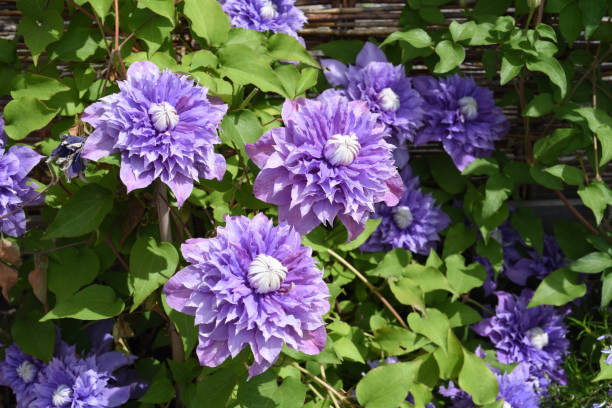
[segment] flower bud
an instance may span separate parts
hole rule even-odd
[[[531,9],[534,9],[539,7],[541,3],[541,0],[527,0],[528,7]]]

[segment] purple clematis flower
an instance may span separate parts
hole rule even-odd
[[[542,305],[527,309],[527,306],[533,295],[533,291],[524,288],[519,297],[502,291],[495,292],[498,298],[498,304],[496,308],[496,315],[481,321],[472,327],[477,333],[490,339],[496,348],[499,361],[505,364],[524,362],[529,364],[531,375],[539,380],[538,389],[551,380],[566,384],[565,374],[561,365],[565,356],[568,352],[569,342],[566,338],[567,329],[563,322],[564,317],[569,313],[569,309]]]
[[[28,407],[33,399],[34,384],[37,382],[39,372],[43,369],[45,363],[25,353],[15,344],[13,344],[5,349],[5,359],[0,362],[0,384],[10,387],[16,396],[17,402],[17,407]]]
[[[415,145],[433,141],[440,141],[446,151],[451,157],[459,170],[465,169],[471,162],[477,158],[490,156],[494,148],[494,142],[503,138],[509,130],[509,123],[501,110],[495,104],[492,91],[476,85],[472,78],[466,78],[456,75],[440,79],[425,76],[413,78],[413,86],[425,100],[424,108],[426,112],[425,124],[415,139]]]
[[[320,353],[326,342],[326,331],[322,317],[329,309],[329,291],[311,254],[311,248],[302,246],[300,235],[289,225],[275,226],[264,214],[257,214],[251,219],[242,216],[225,218],[226,226],[217,228],[217,237],[210,239],[189,239],[182,246],[183,257],[191,264],[180,271],[167,282],[164,288],[169,306],[181,312],[195,316],[195,323],[199,329],[199,341],[197,354],[202,365],[218,366],[229,356],[235,357],[248,345],[254,354],[254,362],[249,371],[251,377],[265,371],[275,362],[284,344],[310,355]]]
[[[263,135],[257,143],[246,145],[246,152],[261,170],[254,183],[254,195],[261,200],[278,206],[279,221],[290,223],[300,234],[306,234],[321,223],[332,224],[336,215],[347,228],[351,241],[364,230],[366,221],[374,210],[374,204],[383,201],[392,206],[397,204],[403,190],[403,183],[393,163],[392,151],[394,146],[384,141],[385,126],[377,121],[377,116],[371,113],[366,103],[361,101],[350,101],[333,90],[327,90],[317,100],[301,99],[294,101],[287,100],[283,105],[282,116],[285,126],[272,129]]]
[[[303,12],[295,6],[295,0],[221,0],[223,10],[230,18],[232,26],[264,32],[269,30],[278,33],[285,33],[301,40],[297,35],[297,31],[301,29],[307,20]]]
[[[96,408],[117,407],[125,403],[130,398],[130,386],[114,386],[112,373],[99,366],[95,355],[83,359],[76,357],[74,353],[74,347],[68,347],[68,353],[52,359],[46,367],[41,371],[38,383],[34,385],[35,394],[34,407],[39,408],[81,407]],[[113,365],[113,361],[107,364]]]
[[[503,373],[499,373],[499,370],[493,369],[499,385],[499,390],[497,400],[504,400],[503,408],[538,408],[540,405],[539,396],[535,389],[535,385],[530,375],[529,363],[520,363],[511,372]],[[460,389],[451,380],[447,387],[441,386],[439,389],[440,394],[449,398],[452,404],[450,408],[473,408],[475,407],[470,394]]]
[[[81,157],[95,161],[112,153],[121,153],[121,165],[120,176],[128,191],[149,186],[157,177],[169,187],[176,197],[179,207],[190,196],[194,182],[201,178],[222,180],[225,170],[225,158],[214,151],[214,144],[221,143],[216,131],[227,109],[227,105],[207,96],[208,89],[195,84],[186,76],[174,74],[167,69],[160,73],[156,65],[148,61],[134,62],[128,70],[126,81],[119,82],[120,92],[106,96],[84,110],[83,120],[97,128],[86,140]]]
[[[376,213],[373,218],[382,218],[380,225],[361,247],[362,251],[379,251],[400,248],[424,255],[428,255],[431,249],[435,248],[436,244],[439,239],[438,233],[447,227],[450,223],[450,219],[436,204],[431,194],[425,194],[420,190],[418,177],[412,177],[411,172],[407,172],[403,178],[406,180],[404,192],[397,206],[390,207],[382,203],[376,204]]]
[[[28,173],[38,164],[43,157],[27,146],[13,146],[6,151],[4,149],[6,138],[4,132],[0,132],[0,170],[0,218],[0,231],[8,235],[15,237],[23,235],[26,231],[26,218],[22,207],[30,205],[38,205],[44,201],[44,196],[38,194],[35,190],[36,184],[27,177]]]
[[[609,365],[612,364],[612,346],[610,346],[601,350],[602,354],[604,354],[608,356],[605,361],[605,363]]]
[[[387,61],[384,53],[373,43],[367,42],[357,56],[356,65],[346,66],[337,60],[329,59],[323,59],[321,63],[328,82],[334,86],[341,86],[345,88],[340,91],[351,100],[361,100],[366,101],[371,111],[379,115],[379,120],[391,128],[391,133],[396,139],[398,146],[404,146],[406,141],[413,141],[418,128],[421,127],[425,112],[423,108],[424,101],[420,95],[412,86],[411,79],[406,77],[405,70],[401,65],[395,66]]]

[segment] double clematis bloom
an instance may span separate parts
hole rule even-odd
[[[219,100],[207,97],[208,89],[195,84],[186,76],[175,74],[168,70],[160,72],[156,65],[147,61],[133,63],[127,73],[127,80],[119,82],[120,93],[106,96],[84,110],[83,120],[96,128],[86,141],[81,156],[94,161],[113,153],[121,153],[120,178],[129,191],[148,186],[158,177],[173,191],[179,206],[191,195],[194,182],[201,178],[222,180],[225,170],[225,158],[214,151],[214,144],[221,143],[216,130],[228,107]]]
[[[390,250],[396,248],[401,248],[424,255],[428,255],[431,249],[434,249],[439,238],[438,233],[447,227],[450,223],[450,219],[437,205],[431,194],[424,194],[420,189],[418,177],[413,177],[409,171],[405,177],[406,181],[403,195],[396,206],[390,207],[382,203],[376,204],[376,213],[373,218],[381,218],[381,222],[375,231],[361,247],[362,251],[375,251]]]
[[[494,142],[503,138],[509,130],[509,123],[499,107],[495,105],[492,91],[476,85],[472,78],[466,78],[456,75],[440,79],[424,76],[414,78],[412,82],[414,87],[425,100],[424,106],[425,112],[424,125],[415,139],[415,144],[437,141],[441,142],[446,152],[450,155],[456,166],[461,171],[477,158],[490,156],[495,147]]]
[[[0,118],[0,218],[0,231],[10,236],[16,237],[23,235],[26,231],[26,219],[23,207],[29,205],[38,205],[44,201],[44,196],[38,194],[35,190],[36,184],[27,177],[28,173],[38,164],[43,157],[27,146],[13,146],[5,152],[6,136],[4,132],[4,121]]]
[[[508,364],[525,362],[530,365],[530,375],[538,380],[538,388],[542,388],[551,380],[565,384],[566,380],[562,365],[564,357],[568,352],[569,342],[566,338],[567,329],[563,322],[564,317],[569,313],[569,309],[543,305],[527,309],[527,306],[533,295],[533,291],[524,289],[518,297],[512,294],[499,291],[494,293],[498,296],[498,304],[496,308],[496,315],[481,321],[472,327],[477,333],[490,339],[496,348],[498,358],[501,363]]]
[[[363,101],[350,101],[345,97],[332,90],[323,93],[317,100],[301,99],[293,101],[288,100],[283,104],[282,115],[285,126],[272,129],[263,135],[257,143],[246,145],[247,154],[261,170],[254,183],[254,194],[258,199],[278,206],[279,221],[292,225],[300,234],[306,234],[321,223],[332,224],[336,215],[347,228],[350,241],[362,232],[375,204],[383,201],[392,206],[398,203],[403,191],[403,183],[393,163],[392,151],[394,147],[385,141],[386,129]]]
[[[328,82],[333,86],[342,86],[341,92],[351,100],[362,100],[366,102],[373,113],[377,113],[381,122],[390,127],[390,133],[396,138],[400,145],[408,141],[413,141],[417,130],[421,126],[424,115],[423,106],[423,100],[417,91],[413,89],[411,79],[406,77],[405,70],[401,65],[395,66],[387,61],[385,54],[373,43],[367,42],[357,56],[356,65],[347,66],[337,60],[329,59],[322,59],[321,64]]]
[[[5,359],[0,362],[0,384],[4,385],[12,389],[15,394],[17,402],[17,407],[28,407],[34,398],[33,391],[38,378],[38,374],[45,367],[43,362],[23,352],[15,343],[5,349]]]
[[[218,366],[229,356],[236,357],[247,345],[252,349],[254,361],[249,371],[250,377],[262,373],[275,362],[284,344],[307,354],[317,354],[325,347],[326,331],[322,317],[329,309],[329,291],[311,254],[311,248],[302,246],[300,234],[288,225],[275,226],[264,214],[258,214],[251,219],[242,216],[226,218],[226,226],[217,228],[217,237],[210,239],[189,239],[182,246],[183,257],[191,264],[171,277],[164,287],[168,303],[172,308],[195,317],[195,323],[199,329],[199,343],[196,349],[201,365]]]
[[[269,30],[278,33],[284,33],[292,36],[298,38],[297,31],[301,29],[307,20],[303,12],[295,6],[295,0],[221,0],[223,9],[230,19],[232,26],[264,32]]]

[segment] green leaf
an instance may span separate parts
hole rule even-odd
[[[476,31],[477,27],[476,23],[473,21],[469,21],[465,23],[461,24],[454,20],[450,24],[449,29],[454,42],[458,42],[472,38]]]
[[[463,348],[463,365],[458,376],[458,383],[461,389],[469,393],[472,397],[473,402],[479,405],[482,405],[494,402],[498,394],[498,383],[496,378],[487,365],[484,360]]]
[[[156,404],[162,404],[172,400],[174,397],[176,392],[174,388],[173,384],[168,375],[167,370],[165,365],[162,365],[160,370],[156,373],[154,378],[146,393],[138,400],[143,403]]]
[[[535,307],[539,305],[548,305],[561,306],[577,298],[584,296],[586,292],[586,285],[581,282],[578,274],[565,268],[554,271],[549,275],[540,283],[527,308]]]
[[[124,304],[122,300],[116,297],[114,290],[108,286],[94,284],[83,289],[72,296],[59,301],[52,310],[42,317],[41,321],[46,321],[51,319],[72,318],[82,320],[101,320],[119,315],[124,309]]]
[[[17,312],[11,330],[12,337],[15,342],[25,353],[46,362],[48,362],[53,356],[55,345],[56,328],[52,322],[40,322],[41,313],[34,311],[28,312],[20,308]]]
[[[234,82],[241,84],[253,84],[265,92],[274,92],[283,96],[287,96],[281,80],[277,74],[270,66],[271,59],[242,44],[227,45],[220,49],[218,55],[223,74],[228,77]],[[211,0],[216,2],[218,0]]]
[[[578,223],[559,219],[554,224],[554,236],[562,250],[568,259],[577,259],[591,252],[593,247],[585,240],[577,240],[576,236],[587,236],[588,232],[584,226]]]
[[[449,379],[456,378],[463,364],[463,350],[461,344],[450,328],[448,331],[448,350],[446,351],[440,347],[433,354],[439,368],[440,378],[445,379]]]
[[[203,38],[212,46],[218,46],[228,40],[228,34],[230,27],[229,19],[222,9],[220,3],[216,0],[184,0],[184,14],[191,22],[190,27],[194,33]]]
[[[477,230],[469,227],[461,223],[456,223],[450,227],[447,233],[446,238],[444,241],[443,258],[445,258],[454,254],[459,254],[471,246],[476,241],[477,235]]]
[[[355,63],[357,55],[364,46],[364,42],[359,40],[335,40],[318,45],[313,49],[323,51],[324,55],[336,59],[345,64],[351,64]]]
[[[376,276],[386,278],[393,276],[401,276],[403,270],[410,262],[412,258],[411,254],[409,251],[402,249],[393,249],[387,253],[381,262],[374,269],[367,271],[367,274],[371,276]]]
[[[215,54],[207,50],[199,50],[195,52],[187,55],[191,56],[190,57],[190,69],[193,70],[200,68],[204,68],[211,67],[215,68],[218,64],[218,60]]]
[[[601,280],[602,280],[602,286],[601,293],[602,291],[601,300],[601,308],[605,308],[609,305],[612,300],[612,271],[607,271],[603,273]]]
[[[525,108],[524,116],[531,117],[540,117],[550,113],[552,111],[554,104],[551,94],[547,93],[543,93],[535,96],[529,103]]]
[[[528,70],[541,72],[548,76],[552,83],[556,85],[559,89],[563,98],[567,92],[567,81],[565,73],[560,63],[553,57],[543,55],[539,55],[537,59],[527,59],[527,66]]]
[[[482,316],[477,311],[463,303],[457,302],[450,303],[449,301],[445,303],[442,303],[436,307],[438,309],[448,317],[450,326],[451,328],[469,326],[482,320]]]
[[[135,33],[135,37],[144,41],[147,47],[147,55],[151,56],[158,51],[165,41],[169,39],[174,26],[172,22],[165,17],[155,14],[147,9],[137,9],[132,13],[128,22],[130,29]]]
[[[256,115],[251,110],[235,110],[225,115],[221,123],[222,131],[222,138],[225,143],[231,146],[232,141],[238,148],[245,159],[248,158],[245,151],[245,145],[257,142],[263,133],[263,129]]]
[[[608,268],[612,268],[612,258],[609,254],[602,252],[593,252],[578,259],[569,265],[569,269],[576,272],[588,273],[592,274],[601,272]]]
[[[542,254],[543,248],[543,228],[541,219],[539,218],[531,208],[524,207],[520,207],[516,209],[511,218],[511,226],[518,231],[521,237],[527,245],[536,249],[540,255]]]
[[[14,99],[25,97],[32,97],[42,101],[47,100],[58,93],[70,90],[70,88],[56,79],[49,77],[26,72],[16,77],[13,82],[13,89],[10,96]]]
[[[529,169],[530,174],[537,183],[542,185],[550,189],[555,190],[563,190],[563,185],[562,181],[558,178],[547,172],[543,171],[542,167],[538,165],[532,165]]]
[[[148,236],[143,236],[138,239],[132,247],[130,254],[130,285],[132,286],[134,294],[134,303],[131,308],[131,313],[152,293],[169,279],[174,273],[178,264],[179,256],[173,245],[167,242],[157,243],[154,237]]]
[[[418,284],[421,289],[426,293],[438,290],[444,290],[449,292],[453,292],[446,278],[436,267],[430,266],[426,266],[415,264],[410,264],[404,269],[404,274]]]
[[[460,193],[465,189],[466,184],[466,180],[458,170],[448,155],[439,155],[433,156],[429,159],[429,165],[433,177],[437,184],[444,190],[453,195]]]
[[[604,17],[608,8],[608,4],[604,1],[598,0],[579,0],[578,3],[582,12],[582,16],[585,29],[585,38],[587,41],[597,29],[601,23],[602,18]]]
[[[604,111],[600,109],[588,108],[580,108],[574,110],[580,115],[587,120],[589,129],[597,136],[601,144],[601,159],[599,165],[603,166],[612,159],[612,117]]]
[[[478,0],[473,10],[473,13],[477,20],[482,20],[483,18],[500,16],[505,13],[510,6],[512,2],[511,0],[500,0],[496,1],[484,0]]]
[[[492,176],[499,173],[499,165],[497,161],[493,158],[477,158],[468,165],[461,173],[463,175],[483,175]]]
[[[104,18],[108,12],[112,3],[113,3],[113,0],[88,0],[88,1],[96,13],[101,19],[104,22]]]
[[[48,289],[56,295],[58,302],[70,297],[82,287],[93,282],[97,275],[100,268],[100,262],[98,257],[94,251],[88,248],[66,248],[50,254],[49,265],[47,275],[47,283]]]
[[[459,44],[454,44],[450,41],[444,40],[436,45],[435,50],[436,54],[441,58],[434,68],[434,73],[445,73],[451,71],[462,63],[465,58],[465,50],[463,46]]]
[[[554,28],[548,25],[543,23],[540,23],[536,26],[536,30],[539,35],[543,38],[545,38],[550,39],[556,43],[557,41],[557,37]]]
[[[389,280],[390,288],[396,299],[402,304],[411,306],[420,311],[424,311],[425,307],[424,294],[420,287],[412,280],[408,278],[402,278],[397,280],[393,279]]]
[[[112,193],[106,189],[96,184],[87,184],[76,192],[60,209],[56,217],[46,231],[46,238],[73,237],[80,236],[93,231],[98,228],[106,215],[112,209],[113,203]]]
[[[222,407],[226,406],[227,401],[231,395],[234,388],[238,380],[235,370],[233,365],[223,367],[215,372],[211,375],[204,377],[201,381],[196,384],[196,391],[188,407],[200,407],[202,401],[206,401],[206,404],[211,407]]]
[[[579,187],[578,194],[586,206],[591,209],[595,216],[596,224],[599,225],[603,217],[603,213],[607,206],[612,204],[612,192],[605,182],[598,180],[594,180],[589,185]]]
[[[519,53],[515,51],[509,50],[510,51],[505,51],[502,57],[502,63],[500,71],[500,85],[505,85],[520,73],[520,72],[523,67],[524,63]]]
[[[400,406],[407,396],[409,389],[414,377],[413,370],[409,363],[397,363],[395,364],[383,365],[369,371],[358,383],[356,389],[356,395],[358,400],[361,405],[367,408],[383,408],[396,407]]]
[[[552,175],[561,179],[566,183],[570,185],[574,185],[579,186],[584,184],[584,176],[583,172],[579,169],[575,167],[569,165],[563,164],[559,164],[544,169],[544,171]]]
[[[428,339],[403,328],[398,326],[387,326],[374,331],[375,336],[375,340],[388,355],[403,355],[419,349],[430,342]]]
[[[278,33],[269,38],[267,45],[268,52],[277,60],[297,61],[316,68],[320,68],[320,65],[316,61],[298,40],[284,33]]]
[[[174,0],[138,0],[138,8],[147,8],[159,15],[165,17],[172,22],[173,26],[175,23],[175,7]]]
[[[48,124],[56,115],[59,109],[51,109],[44,103],[38,99],[33,97],[21,97],[23,98],[13,99],[5,106],[3,114],[5,122],[5,131],[10,138],[16,140],[20,140],[26,137],[31,132],[42,128]]]
[[[76,16],[66,32],[59,41],[52,44],[46,49],[47,54],[51,60],[57,59],[68,62],[81,61],[85,61],[93,57],[97,54],[101,55],[105,48],[103,39],[98,30],[93,30],[90,25],[92,23],[85,17]],[[81,25],[83,21],[87,22],[87,26]]]
[[[336,353],[343,359],[347,359],[365,364],[364,358],[356,345],[350,338],[346,337],[342,337],[336,338],[334,336],[333,348]]]
[[[596,377],[591,381],[597,382],[596,381],[608,380],[612,379],[612,364],[608,364],[606,361],[607,357],[608,356],[602,353],[601,357],[600,358],[600,370]]]
[[[569,2],[561,11],[559,14],[559,28],[562,34],[571,47],[575,41],[579,38],[582,31],[583,25],[582,13],[580,8],[578,2]]]
[[[26,46],[30,49],[35,64],[37,64],[38,58],[42,52],[46,49],[48,45],[60,39],[64,30],[64,21],[60,13],[54,10],[48,10],[41,16],[34,17],[25,15],[19,22],[18,33],[23,35]]]
[[[471,289],[482,286],[485,281],[487,276],[486,271],[483,266],[478,263],[473,263],[465,267],[465,259],[459,254],[453,255],[445,259],[446,267],[446,274],[449,283],[457,295],[469,292]]]
[[[582,146],[581,145],[581,138],[580,138],[577,130],[572,128],[561,128],[553,131],[552,134],[537,140],[534,145],[534,157],[539,161],[546,163],[556,162],[558,156],[570,153]]]
[[[415,28],[407,31],[397,31],[388,36],[380,45],[382,47],[389,44],[394,42],[399,41],[405,42],[416,48],[423,48],[432,46],[432,40],[425,30],[419,28]]]
[[[488,178],[485,187],[485,199],[482,205],[482,216],[488,218],[498,211],[503,204],[508,198],[512,192],[514,185],[512,179],[500,173],[498,173]]]
[[[272,407],[287,408],[299,408],[303,407],[306,394],[306,386],[294,377],[285,377],[279,387],[277,376],[274,370],[269,370],[247,381],[242,381],[238,388],[237,400],[243,407],[264,408]]]
[[[382,221],[382,217],[377,219],[368,219],[364,231],[352,241],[344,244],[339,245],[338,248],[343,251],[350,251],[359,248],[371,235],[378,227]]]
[[[443,14],[438,7],[432,6],[421,6],[418,10],[419,16],[425,21],[431,23],[439,24],[443,24],[446,22],[445,18]]]
[[[416,312],[413,312],[408,315],[408,323],[411,329],[415,332],[421,334],[429,339],[436,344],[443,348],[446,352],[448,348],[447,342],[448,332],[450,325],[447,316],[442,313],[437,309],[427,308],[425,318]]]

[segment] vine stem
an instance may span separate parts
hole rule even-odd
[[[592,234],[597,236],[601,234],[586,220],[566,198],[561,191],[557,190],[553,190],[556,194],[574,215]]]
[[[170,210],[167,198],[167,188],[159,178],[155,182],[154,189],[155,205],[158,213],[158,217],[160,233],[160,237],[162,241],[172,243],[172,236],[170,220]],[[182,341],[173,323],[169,321],[168,328],[171,346],[172,359],[177,362],[185,362],[185,356]],[[181,397],[182,390],[179,384],[176,384],[176,407],[185,407]]]
[[[595,172],[595,180],[601,181],[600,171],[599,167],[598,146],[598,137],[596,132],[593,132],[593,146],[594,150]],[[597,110],[597,68],[594,68],[592,72],[592,100],[593,108]],[[596,55],[600,53],[601,44],[598,44]]]
[[[359,278],[382,302],[387,308],[396,318],[399,322],[405,329],[409,330],[409,328],[399,314],[381,293],[368,281],[366,277],[350,264],[342,257],[334,251],[328,248],[327,252],[335,258],[342,264]]]
[[[332,400],[333,404],[335,408],[339,408],[338,402],[336,399],[335,395],[328,390],[328,393]],[[321,377],[326,383],[327,381],[325,370],[323,364],[320,364]]]
[[[294,362],[289,362],[289,364],[313,379],[327,390],[332,393],[336,396],[342,401],[352,407],[356,406],[344,395],[343,395],[325,381],[321,379],[317,376],[302,367],[298,364]]]
[[[114,49],[123,72],[124,79],[127,78],[127,72],[123,60],[121,56],[119,42],[119,9],[118,0],[114,0],[115,22],[114,45],[115,43]]]

